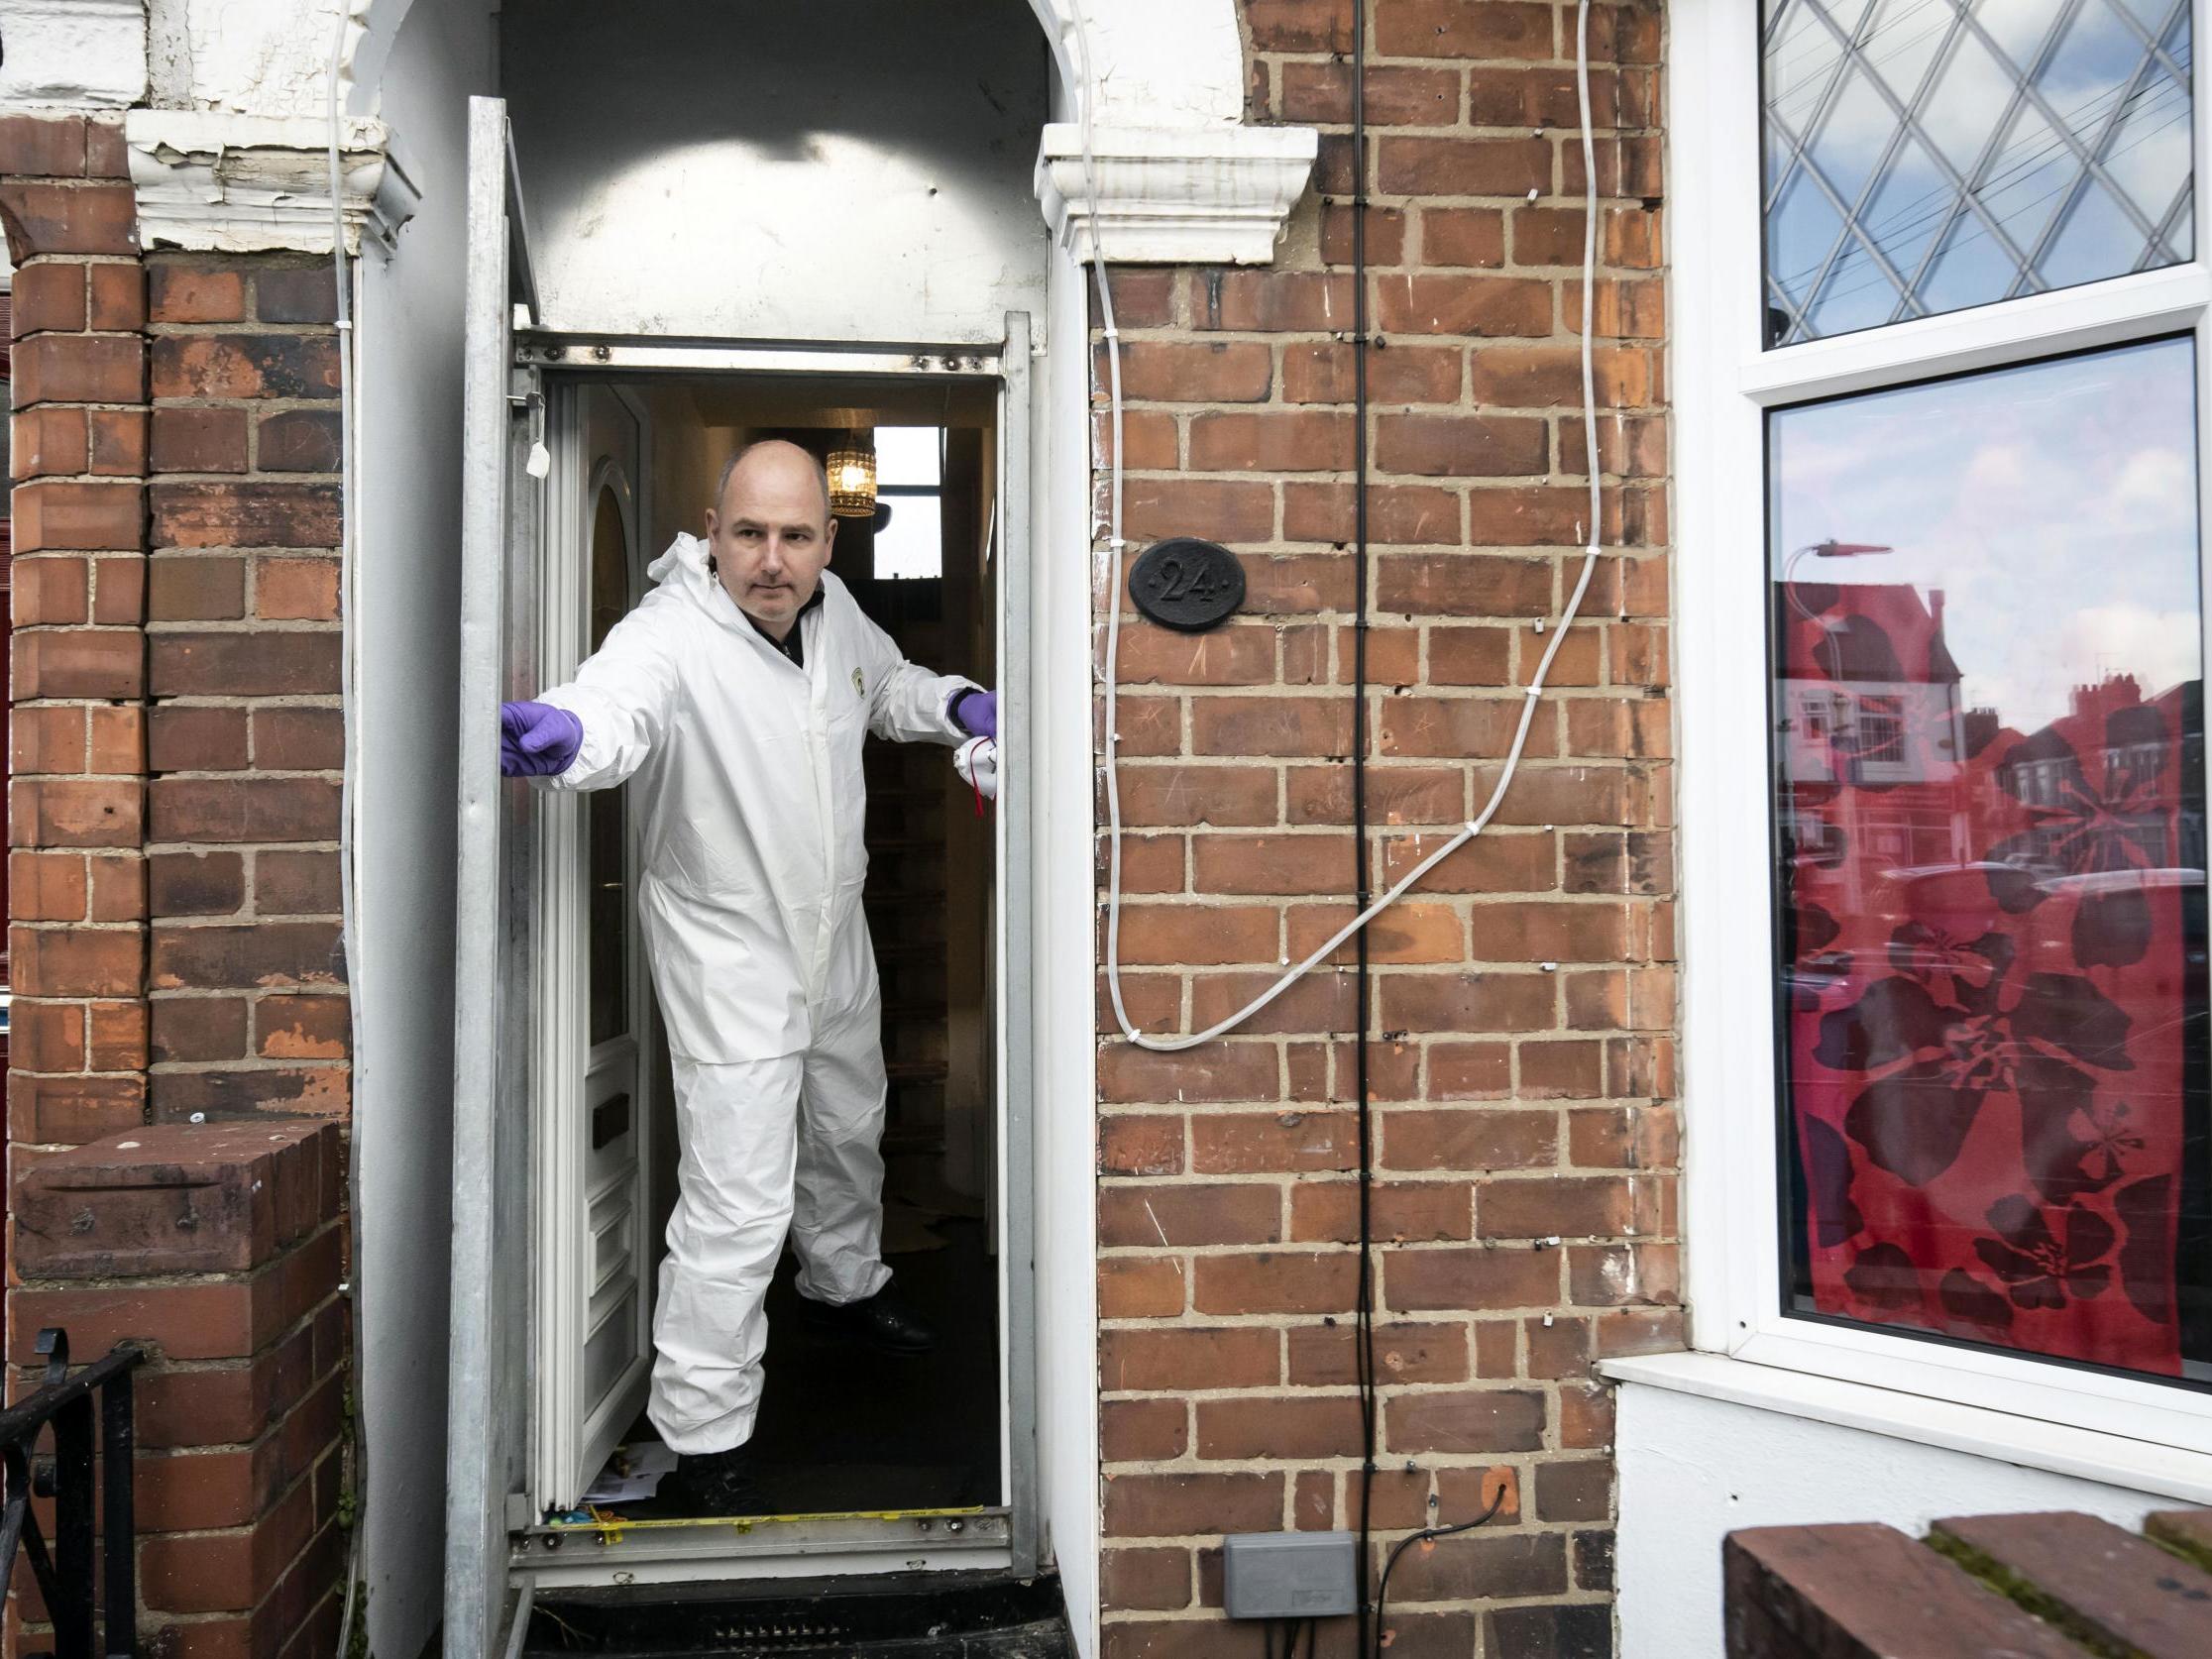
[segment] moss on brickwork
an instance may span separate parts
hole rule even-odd
[[[1925,1540],[1929,1547],[1960,1566],[1978,1581],[2033,1615],[2052,1625],[2099,1659],[2149,1659],[2136,1646],[2114,1641],[2053,1595],[1963,1540],[1938,1528]]]

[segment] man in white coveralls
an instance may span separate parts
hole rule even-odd
[[[578,791],[631,784],[642,858],[638,907],[671,1051],[681,1147],[680,1187],[660,1275],[649,1417],[680,1461],[661,1495],[688,1514],[766,1513],[749,1458],[767,1336],[764,1299],[788,1231],[802,1266],[797,1284],[810,1320],[892,1355],[928,1352],[936,1334],[892,1293],[881,1254],[885,1075],[877,973],[861,901],[865,870],[862,748],[865,735],[953,745],[996,733],[996,693],[911,665],[828,568],[835,532],[822,465],[797,445],[770,440],[745,449],[726,464],[705,540],[682,534],[647,572],[657,585],[567,684],[502,709],[502,771]]]

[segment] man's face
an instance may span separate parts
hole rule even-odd
[[[785,637],[802,608],[812,599],[830,557],[835,527],[828,509],[820,469],[804,451],[790,444],[764,444],[747,454],[730,475],[719,506],[707,512],[708,539],[721,583],[739,608],[778,640]]]

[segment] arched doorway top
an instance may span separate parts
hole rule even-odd
[[[232,250],[327,246],[329,206],[323,177],[329,61],[342,5],[350,17],[341,96],[348,116],[345,205],[354,230],[386,231],[409,209],[403,182],[385,163],[389,136],[377,123],[392,43],[413,6],[453,3],[439,0],[175,0],[150,42],[144,29],[110,51],[140,59],[104,77],[150,83],[152,108],[130,109],[126,121],[145,224],[155,240],[172,246]],[[1244,48],[1236,0],[1027,0],[1048,38],[1058,73],[1057,121],[1046,129],[1035,175],[1039,202],[1063,245],[1087,251],[1094,181],[1100,242],[1111,261],[1265,263],[1310,172],[1317,143],[1311,129],[1246,126]],[[1093,166],[1082,164],[1083,76],[1078,22],[1086,29],[1095,102],[1088,111]],[[38,77],[37,66],[20,63],[11,39],[10,75]]]

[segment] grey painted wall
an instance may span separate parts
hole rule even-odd
[[[444,0],[410,9],[383,73],[382,114],[394,131],[393,152],[423,194],[391,260],[364,259],[358,352],[357,628],[361,686],[352,706],[360,755],[358,851],[360,1030],[356,1033],[361,1403],[369,1432],[363,1546],[372,1651],[382,1659],[417,1659],[442,1613],[452,1064],[461,392],[466,99],[496,89],[495,25],[491,0]]]

